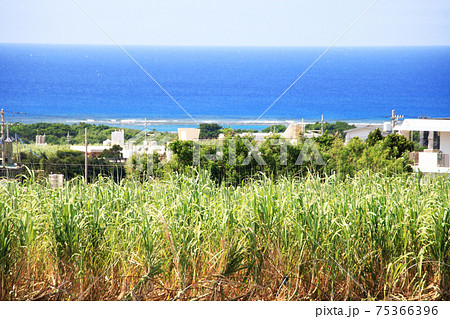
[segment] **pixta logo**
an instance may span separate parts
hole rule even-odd
[[[229,138],[225,140],[200,140],[188,142],[184,142],[182,154],[187,154],[189,165],[195,166],[199,166],[206,161],[224,161],[231,166],[235,165],[244,166],[250,165],[253,159],[259,167],[269,165],[266,160],[261,150],[264,143],[268,144],[274,151],[278,153],[277,159],[279,165],[286,166],[292,164],[300,166],[306,163],[314,163],[319,166],[326,165],[316,145],[312,139],[305,139],[301,144],[301,149],[298,155],[294,158],[290,157],[288,153],[288,145],[297,145],[297,140],[281,139],[269,139],[257,142],[251,139],[241,138]],[[145,133],[140,133],[127,141],[128,151],[132,154],[127,162],[127,166],[139,172],[144,172],[150,176],[154,175],[156,168],[160,169],[170,161],[173,155],[171,150],[169,144],[175,142],[170,142],[168,137],[161,134],[157,144],[154,142],[145,142],[143,138]]]

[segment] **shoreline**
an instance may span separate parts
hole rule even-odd
[[[167,118],[147,119],[138,117],[126,119],[115,118],[105,119],[93,119],[88,117],[76,119],[73,116],[72,119],[57,118],[30,118],[26,120],[22,119],[18,121],[15,117],[9,123],[19,122],[24,124],[43,123],[58,123],[70,125],[81,123],[96,125],[105,125],[113,127],[129,128],[134,129],[144,129],[146,123],[148,131],[154,129],[158,131],[176,132],[178,128],[183,128],[198,127],[198,125],[190,119],[171,119]],[[313,124],[321,121],[316,119],[268,119],[260,120],[254,123],[254,120],[248,119],[204,118],[195,120],[200,124],[209,123],[214,123],[224,127],[230,127],[234,129],[255,129],[260,130],[273,125],[282,125],[289,126],[289,124],[296,122],[296,123]],[[390,121],[387,119],[374,119],[367,122],[367,119],[355,120],[325,119],[323,123],[345,122],[354,125],[358,127],[370,125],[378,126],[382,126],[384,122]]]

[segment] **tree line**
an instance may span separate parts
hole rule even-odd
[[[396,134],[383,136],[378,128],[369,135],[368,139],[364,141],[358,138],[353,138],[346,146],[342,137],[338,134],[330,134],[326,132],[321,136],[310,139],[300,137],[297,143],[293,143],[276,134],[266,138],[263,142],[257,142],[249,136],[243,137],[227,133],[223,142],[198,143],[190,141],[182,141],[178,140],[168,145],[173,155],[172,159],[164,166],[153,164],[151,173],[159,177],[176,172],[190,174],[199,169],[206,169],[212,178],[219,183],[240,184],[248,178],[256,178],[261,172],[274,178],[289,175],[301,176],[312,172],[323,176],[334,174],[343,179],[354,176],[360,170],[369,170],[390,175],[408,173],[412,172],[408,154],[414,150],[414,144],[403,136]],[[142,175],[149,174],[144,169],[148,166],[144,165],[140,167]]]
[[[13,137],[16,132],[24,143],[34,143],[36,135],[46,135],[46,143],[56,145],[61,145],[68,144],[67,137],[69,133],[69,144],[84,144],[85,136],[85,128],[88,128],[88,139],[90,144],[100,144],[105,140],[111,138],[111,133],[119,128],[103,125],[96,125],[84,123],[79,123],[70,125],[59,123],[38,123],[28,124],[19,123],[10,126],[10,133]],[[140,132],[141,130],[124,128],[124,134],[126,140],[134,136]]]
[[[356,175],[357,171],[366,169],[391,175],[412,172],[408,153],[414,150],[414,144],[401,135],[395,134],[383,136],[378,128],[364,141],[354,137],[346,146],[339,131],[347,127],[339,123],[332,126],[325,126],[333,129],[331,133],[327,131],[321,136],[310,139],[300,136],[296,143],[283,139],[277,132],[261,142],[256,141],[250,136],[240,137],[235,130],[218,126],[206,126],[208,132],[204,136],[212,138],[209,142],[198,144],[191,141],[175,140],[169,144],[169,150],[173,154],[169,162],[157,154],[150,156],[136,155],[129,159],[127,164],[111,162],[111,158],[120,158],[120,150],[109,150],[95,158],[89,158],[89,178],[94,179],[97,175],[110,176],[117,180],[130,176],[142,178],[152,177],[164,178],[174,173],[195,174],[199,169],[208,171],[211,177],[219,183],[238,184],[249,178],[255,178],[262,173],[277,178],[281,176],[301,176],[311,172],[324,176],[334,174],[341,178]],[[84,176],[84,154],[76,151],[61,150],[53,154],[41,153],[40,158],[28,152],[22,152],[22,163],[28,167],[46,173],[63,173],[67,180],[79,175]],[[84,136],[84,127],[89,126],[89,130],[96,131],[104,127],[80,123],[80,125],[66,126],[52,126],[55,138],[58,127],[61,131],[68,128],[82,129]],[[221,132],[226,136],[222,141],[213,139]],[[283,131],[281,127],[271,127],[268,131]],[[35,125],[33,128],[46,126]]]

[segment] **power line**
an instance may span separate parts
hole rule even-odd
[[[88,11],[75,0],[71,0],[98,26],[125,54],[151,79],[177,106],[179,106],[198,126],[199,124],[186,110],[169,92],[165,90],[163,86],[151,75],[149,73],[127,50],[109,33],[107,31]]]
[[[251,124],[253,125],[273,107],[291,88],[310,70],[327,52],[337,44],[360,19],[369,12],[371,8],[375,6],[380,0],[376,0],[355,20],[322,54],[311,64],[278,98]]]

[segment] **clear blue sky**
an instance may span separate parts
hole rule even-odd
[[[143,45],[270,46],[328,46],[375,0],[155,0],[78,0],[119,42],[126,45],[133,44]],[[382,0],[340,41],[339,45],[359,46],[364,45],[374,46],[383,45],[450,45],[450,0]],[[80,10],[72,0],[0,0],[0,42],[17,43],[57,43],[112,44],[111,40]]]

